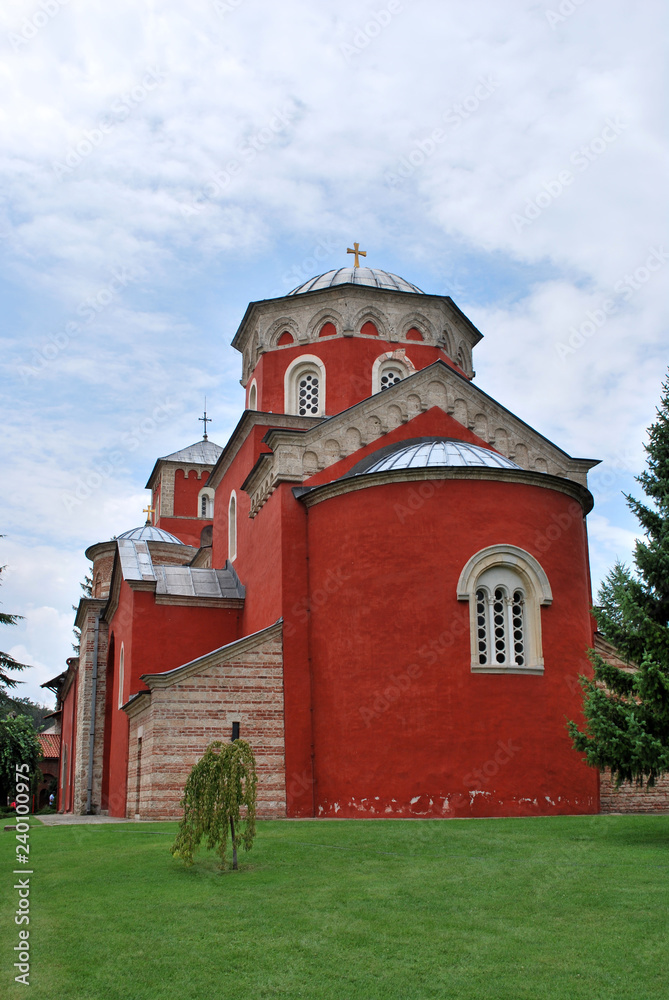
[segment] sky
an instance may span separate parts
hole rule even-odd
[[[667,83],[663,57],[668,15],[664,0],[551,0],[319,0],[114,0],[5,0],[0,13],[0,279],[2,466],[0,490],[0,610],[25,616],[18,626],[0,629],[0,648],[32,666],[16,693],[52,704],[39,684],[62,671],[71,652],[73,615],[86,569],[85,548],[144,522],[145,484],[156,459],[198,440],[205,395],[212,439],[223,446],[242,412],[241,357],[229,345],[249,301],[282,295],[309,277],[352,262],[345,251],[355,240],[369,253],[364,263],[399,274],[429,293],[449,295],[485,336],[474,352],[475,383],[570,454],[602,460],[589,476],[596,507],[588,519],[594,589],[617,559],[630,563],[637,526],[623,499],[644,467],[644,445],[667,371]]]

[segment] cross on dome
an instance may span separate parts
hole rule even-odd
[[[354,249],[347,248],[347,254],[354,254],[354,267],[360,267],[359,258],[361,256],[366,257],[368,252],[359,250],[359,245],[358,241],[353,243]]]
[[[208,440],[207,427],[207,422],[213,422],[212,419],[207,417],[206,404],[206,398],[205,396],[204,409],[204,413],[203,417],[198,418],[199,421],[203,422],[204,426],[203,436],[203,440],[206,441]]]

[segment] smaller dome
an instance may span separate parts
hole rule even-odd
[[[509,469],[521,469],[518,465],[502,455],[489,449],[454,439],[431,438],[409,443],[403,442],[363,469],[353,474],[368,474],[399,469],[441,467],[485,467]]]
[[[421,289],[395,274],[383,270],[363,267],[349,267],[332,270],[311,279],[289,292],[290,296],[324,289],[348,283],[381,289],[420,294],[425,294]]]
[[[127,539],[135,541],[152,541],[183,545],[180,539],[168,532],[149,524],[144,525],[127,531],[117,536],[118,539]]]

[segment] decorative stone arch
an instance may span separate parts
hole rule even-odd
[[[254,378],[249,385],[248,394],[248,410],[258,410],[258,392],[256,379]]]
[[[313,341],[317,341],[322,327],[329,322],[335,326],[338,336],[342,333],[344,326],[344,320],[342,315],[338,311],[328,307],[320,310],[313,316],[308,325],[307,331],[308,339]]]
[[[293,345],[285,345],[288,346],[293,346],[299,342],[300,338],[300,330],[294,318],[285,316],[273,322],[266,332],[264,339],[265,343],[269,349],[282,349],[277,343],[283,333],[287,332],[291,334],[293,338]]]
[[[434,343],[436,338],[432,323],[422,313],[416,312],[405,315],[399,326],[400,338],[406,341],[408,332],[415,327],[422,335],[424,343]],[[411,339],[409,342],[418,342]]]
[[[469,349],[465,342],[461,341],[458,345],[457,351],[454,359],[456,363],[465,373],[469,373],[471,369],[471,363]]]
[[[315,399],[316,413],[313,409],[314,403],[310,402],[309,408],[310,412],[303,414],[310,416],[325,416],[326,386],[326,371],[324,363],[319,357],[309,354],[302,354],[288,365],[284,378],[284,409],[287,414],[300,414],[301,409],[300,398],[301,384],[309,376],[317,378],[316,393],[310,398]]]
[[[385,376],[396,371],[401,376],[395,382],[402,380],[415,372],[415,367],[406,354],[404,349],[400,349],[390,352],[386,352],[378,357],[374,362],[372,369],[372,395],[390,387],[391,382],[387,384],[382,384]]]
[[[212,519],[214,512],[214,502],[215,492],[213,488],[209,487],[203,487],[198,494],[197,505],[197,512],[196,516],[205,519]]]
[[[457,599],[470,602],[471,671],[476,673],[543,674],[544,668],[541,633],[541,607],[552,605],[552,592],[547,575],[535,557],[518,547],[510,544],[498,544],[484,548],[470,558],[461,572],[457,586]],[[494,624],[498,621],[504,652],[496,657],[494,644],[497,631]],[[517,663],[513,648],[517,636],[523,652]]]
[[[352,327],[356,335],[359,335],[362,328],[366,322],[370,322],[374,324],[378,332],[380,339],[397,339],[392,334],[391,324],[385,314],[375,307],[366,304],[354,317],[352,323]]]

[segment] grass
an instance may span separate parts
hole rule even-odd
[[[30,833],[32,876],[30,939],[33,995],[45,1000],[175,1000],[293,998],[321,1000],[395,1000],[456,998],[460,1000],[649,1000],[667,997],[669,869],[669,816],[597,817],[456,821],[260,822],[254,850],[240,856],[240,872],[219,872],[215,857],[204,850],[189,870],[168,854],[177,824],[163,823],[32,828]],[[3,892],[0,927],[0,996],[25,996],[11,969],[18,930],[13,921],[17,892]],[[14,837],[0,833],[3,872],[14,870]]]

